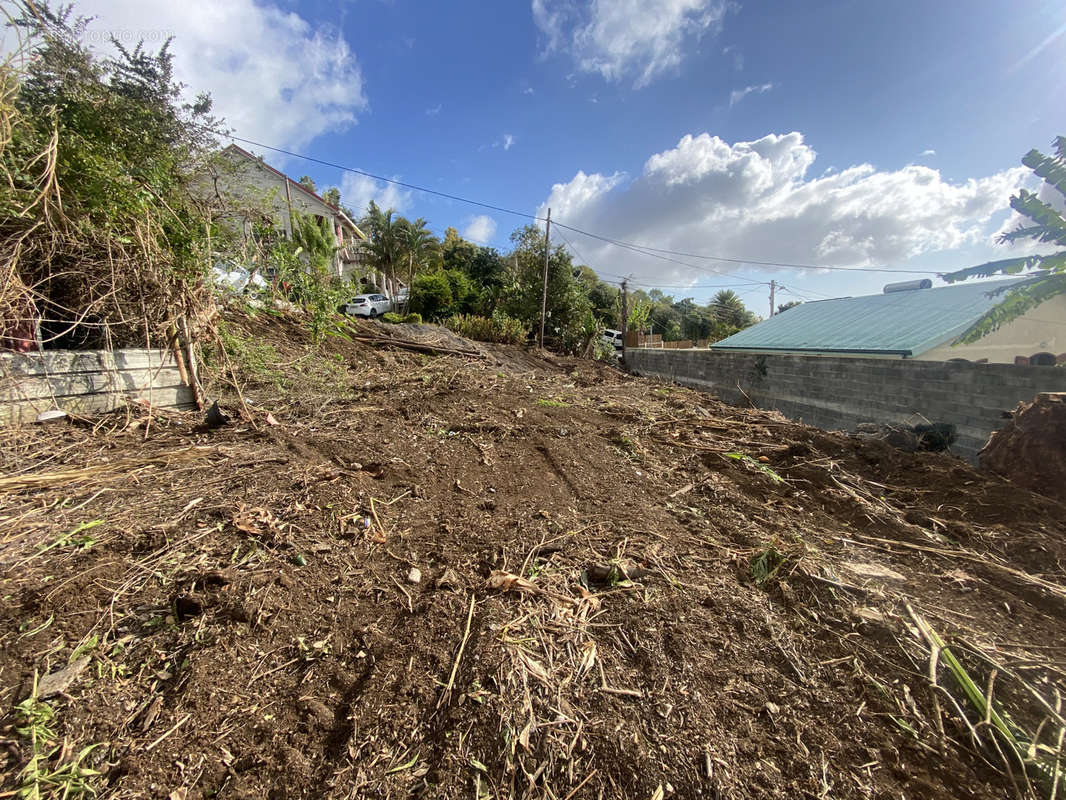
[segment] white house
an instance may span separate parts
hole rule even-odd
[[[230,144],[211,165],[206,180],[196,190],[208,203],[216,207],[220,216],[232,218],[249,235],[255,223],[268,221],[288,238],[292,236],[291,220],[294,214],[310,215],[320,220],[327,220],[334,234],[337,251],[333,265],[333,275],[345,279],[361,272],[363,245],[369,239],[343,211],[256,156],[235,144]]]

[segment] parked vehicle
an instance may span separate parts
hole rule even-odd
[[[354,297],[350,302],[340,307],[343,314],[354,316],[364,316],[372,319],[391,310],[392,302],[384,294],[367,294]]]
[[[617,350],[621,350],[623,347],[623,336],[620,330],[608,329],[602,333],[602,339],[609,344],[613,345]]]

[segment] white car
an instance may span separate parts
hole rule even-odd
[[[620,330],[608,329],[603,332],[602,337],[603,341],[611,345],[617,350],[621,350],[623,346],[623,336]]]
[[[387,296],[380,294],[367,294],[357,296],[341,307],[342,313],[353,316],[364,316],[372,319],[391,310],[393,305]]]

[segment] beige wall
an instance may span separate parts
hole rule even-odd
[[[303,191],[294,180],[286,192],[286,180],[256,160],[250,160],[242,154],[231,150],[223,151],[223,158],[211,176],[205,177],[199,191],[222,205],[224,215],[241,221],[248,232],[252,221],[262,214],[272,216],[276,227],[288,236],[292,236],[290,212],[320,216],[328,220],[338,246],[343,243],[336,233],[340,219],[330,206]],[[342,275],[342,262],[338,256],[334,264],[335,275]],[[354,242],[354,234],[348,237]],[[216,198],[221,194],[221,202]]]
[[[991,363],[1014,363],[1015,356],[1030,356],[1039,352],[1049,352],[1056,355],[1066,354],[1066,295],[1060,295],[1046,301],[1021,317],[978,341],[971,344],[952,346],[948,344],[942,345],[917,356],[915,360],[932,361],[945,361],[955,358],[963,358],[973,361],[986,358]]]

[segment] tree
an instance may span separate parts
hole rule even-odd
[[[322,198],[328,203],[338,209],[350,219],[354,221],[357,217],[354,211],[350,208],[342,204],[342,198],[339,188],[333,186],[328,188],[321,193]]]
[[[724,289],[717,292],[709,304],[714,310],[716,317],[720,320],[728,324],[739,328],[743,321],[746,310],[741,298],[732,290]]]
[[[577,280],[582,284],[591,304],[593,313],[599,323],[606,327],[618,327],[620,323],[618,318],[619,312],[619,300],[620,290],[601,280],[593,270],[586,266],[579,266]]]
[[[710,338],[717,340],[728,337],[742,329],[748,327],[758,321],[758,317],[745,307],[739,296],[731,290],[720,290],[713,297],[708,306],[714,317]]]
[[[650,300],[636,297],[631,305],[627,326],[631,330],[642,333],[646,330],[652,307]]]
[[[1060,250],[1046,255],[1034,255],[993,261],[944,275],[945,280],[951,283],[975,277],[988,277],[999,274],[1014,275],[1039,269],[1047,271],[1011,287],[1002,301],[981,317],[956,342],[969,343],[977,340],[1024,314],[1052,297],[1066,292],[1066,249]],[[1022,189],[1010,199],[1011,208],[1029,221],[1000,237],[999,242],[1007,244],[1025,240],[1061,248],[1066,248],[1066,218],[1061,211],[1032,192]],[[1046,155],[1033,148],[1021,161],[1028,167],[1062,198],[1066,198],[1066,137],[1059,136],[1053,141],[1054,155]],[[1063,199],[1055,198],[1061,207]]]
[[[309,176],[305,175],[298,178],[298,184],[313,193],[316,192],[316,188],[314,180]]]
[[[372,200],[368,206],[366,215],[360,223],[370,240],[368,250],[370,265],[385,275],[386,279],[396,278],[397,269],[402,262],[403,252],[403,232],[405,225],[401,218],[394,218],[394,209],[383,211]]]
[[[455,227],[448,227],[445,232],[445,237],[441,247],[441,255],[444,269],[455,269],[467,271],[469,266],[476,256],[478,246],[462,238]]]
[[[213,221],[187,189],[217,143],[209,132],[221,124],[209,116],[211,101],[206,94],[182,103],[182,86],[175,81],[169,40],[156,52],[114,41],[114,56],[100,57],[86,46],[87,18],[72,18],[70,6],[53,10],[46,1],[5,3],[6,24],[17,29],[27,60],[9,56],[0,67],[0,89],[4,95],[0,129],[0,259],[6,266],[0,286],[0,337],[12,317],[18,323],[39,321],[53,347],[143,346],[146,333],[163,338],[181,298],[204,292],[208,268],[217,258],[205,258],[208,240],[219,259],[229,256],[227,234]]]
[[[782,304],[778,305],[777,312],[779,314],[790,309],[802,304],[803,301],[795,300]]]
[[[402,218],[398,235],[402,248],[406,251],[407,263],[407,282],[410,286],[418,269],[424,265],[427,258],[439,250],[439,242],[436,236],[429,230],[427,221],[423,218],[418,218],[412,222]]]
[[[574,277],[574,270],[570,254],[562,245],[556,245],[549,252],[548,274],[546,334],[550,334],[566,351],[577,352],[584,348],[597,329],[590,302],[581,285]],[[546,243],[544,232],[533,224],[513,231],[511,238],[514,248],[505,260],[513,266],[511,280],[501,300],[504,313],[517,318],[531,327],[539,325],[541,310],[542,284]]]
[[[715,318],[710,308],[697,305],[692,298],[685,298],[674,306],[681,316],[682,337],[695,341],[710,338],[714,327]]]
[[[453,296],[447,274],[443,270],[419,275],[414,280],[410,289],[410,307],[412,311],[421,315],[426,320],[437,319],[450,313],[453,303]]]

